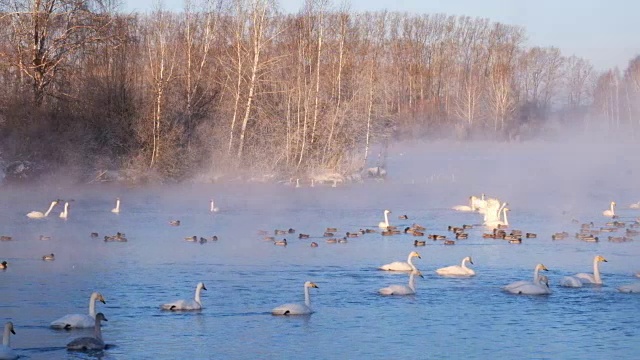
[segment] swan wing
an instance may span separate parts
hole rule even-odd
[[[561,279],[560,284],[561,286],[566,287],[571,287],[575,288],[582,287],[583,285],[582,281],[578,278],[574,276],[566,276]]]
[[[83,314],[68,314],[50,323],[50,327],[55,328],[61,329],[78,328],[93,328],[95,325],[95,319],[89,315]]]
[[[287,303],[289,304],[284,304],[272,309],[272,315],[302,315],[311,314],[312,312],[311,308],[310,308],[304,304],[300,303]]]
[[[409,263],[405,262],[398,261],[383,265],[378,269],[389,271],[412,271],[413,269]]]
[[[384,288],[380,288],[378,292],[382,295],[411,295],[416,293],[408,286],[404,285],[391,285],[389,286]]]
[[[452,207],[452,210],[466,212],[474,211],[474,209],[469,206],[465,205],[457,205]]]
[[[25,215],[30,218],[43,218],[44,216],[45,215],[41,212],[37,211],[32,211]]]
[[[579,274],[575,274],[574,277],[579,279],[582,283],[587,283],[585,284],[592,283],[596,283],[595,278],[593,274],[583,273],[577,273]]]
[[[533,284],[532,282],[527,284],[516,287],[508,289],[507,291],[513,294],[526,295],[543,295],[550,294],[551,290],[545,286]]]
[[[67,344],[67,349],[72,350],[101,350],[105,348],[105,343],[101,340],[97,338],[93,337],[82,337],[73,340]]]
[[[12,360],[17,359],[18,359],[18,356],[16,352],[10,347],[0,344],[0,359]]]
[[[529,281],[525,281],[523,280],[521,281],[517,281],[509,284],[503,287],[504,290],[508,291],[511,289],[513,289],[524,285],[531,284],[533,284]]]
[[[436,270],[436,273],[443,276],[471,276],[475,275],[475,271],[471,269],[466,269],[459,265],[453,265],[446,267],[440,268]]]
[[[162,310],[178,311],[183,310],[181,311],[188,310],[198,310],[202,309],[201,304],[193,300],[177,300],[177,301],[169,303],[162,304],[161,307]]]

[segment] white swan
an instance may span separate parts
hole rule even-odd
[[[636,282],[631,284],[623,285],[617,288],[617,290],[623,293],[640,293],[640,282]]]
[[[423,278],[424,278],[419,270],[415,269],[410,273],[408,285],[391,285],[387,287],[379,289],[378,292],[382,295],[412,295],[416,293],[415,282],[415,274]]]
[[[413,251],[409,254],[406,262],[398,261],[383,265],[378,269],[389,271],[412,271],[416,270],[416,268],[412,261],[413,257],[421,258],[420,253]]]
[[[63,212],[60,213],[59,217],[63,219],[67,219],[68,217],[68,212],[69,202],[65,202],[64,208]]]
[[[116,204],[115,208],[112,209],[111,212],[114,213],[118,214],[120,211],[120,198],[116,198]]]
[[[72,314],[66,315],[52,322],[51,322],[50,326],[53,328],[67,329],[74,328],[90,328],[94,326],[96,313],[95,309],[95,305],[96,301],[100,301],[104,304],[106,304],[104,297],[98,292],[93,292],[90,297],[89,304],[89,314]]]
[[[514,294],[523,295],[544,295],[551,294],[551,290],[548,284],[548,279],[545,275],[540,275],[536,281],[532,283],[523,284],[523,285],[506,289],[505,290],[510,293]]]
[[[640,209],[640,200],[639,202],[630,204],[629,207],[629,208],[634,209]]]
[[[388,214],[392,213],[391,212],[390,210],[384,210],[384,217],[385,221],[384,222],[380,222],[378,226],[380,227],[378,228],[383,228],[385,229],[389,227],[390,226],[388,218]]]
[[[26,214],[27,217],[36,219],[39,218],[43,218],[48,216],[49,214],[58,203],[58,200],[56,200],[52,202],[48,210],[44,213],[37,211],[33,211]]]
[[[473,264],[472,258],[469,255],[462,260],[461,265],[454,265],[437,269],[436,272],[437,274],[445,276],[474,276],[476,272],[472,269],[467,267],[466,264],[467,262]]]
[[[503,208],[508,205],[505,201],[501,203],[498,199],[490,199],[487,201],[487,205],[484,209],[484,211],[479,211],[479,213],[483,214],[483,222],[499,220],[500,219]]]
[[[202,282],[199,282],[196,287],[195,296],[194,300],[178,300],[174,302],[161,305],[161,309],[166,310],[176,311],[181,310],[198,310],[202,309],[201,299],[200,296],[201,290],[207,290],[205,286]]]
[[[3,340],[2,344],[0,347],[0,360],[10,360],[17,359],[18,355],[10,346],[10,334],[15,334],[14,328],[12,322],[7,322],[4,327]]]
[[[615,215],[615,208],[616,204],[613,200],[610,204],[610,209],[603,211],[603,215],[607,217],[614,217]]]
[[[487,228],[488,227],[509,226],[509,224],[507,216],[507,212],[511,210],[507,207],[503,207],[502,210],[502,219],[499,218],[497,219],[485,221],[484,224]]]
[[[511,292],[509,291],[516,288],[517,288],[521,286],[531,284],[535,284],[539,282],[540,276],[539,271],[543,270],[544,271],[548,271],[548,269],[542,264],[537,264],[534,270],[533,281],[534,282],[526,281],[517,281],[509,284],[503,287],[503,290]]]
[[[305,315],[313,313],[310,300],[309,288],[319,288],[315,283],[308,281],[304,282],[304,296],[305,300],[304,304],[300,303],[289,303],[281,305],[273,309],[272,312],[273,315]]]
[[[108,321],[102,312],[96,315],[94,326],[94,337],[85,337],[77,338],[73,340],[67,344],[67,350],[77,350],[81,351],[94,350],[103,350],[106,346],[102,338],[101,327],[100,321]]]
[[[608,262],[605,258],[599,255],[596,255],[593,260],[593,274],[583,273],[579,273],[572,276],[566,276],[560,281],[560,285],[566,287],[581,287],[585,284],[589,284],[602,285],[602,280],[600,275],[599,266],[599,262]]]
[[[215,206],[215,203],[213,199],[211,199],[210,204],[210,212],[218,212],[219,210],[219,208]]]
[[[469,199],[469,205],[457,205],[452,207],[453,210],[457,211],[466,212],[470,212],[475,211],[474,202],[474,198],[477,198],[474,196],[470,196]]]

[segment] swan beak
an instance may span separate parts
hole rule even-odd
[[[202,288],[203,290],[207,290],[205,286],[203,284]]]
[[[101,302],[104,304],[106,304],[106,301],[104,299],[100,299],[100,303]]]
[[[320,288],[314,283],[312,283],[311,282],[310,287],[315,288]]]
[[[608,260],[604,258],[602,258],[603,263],[604,262],[608,262]]]
[[[16,334],[13,328],[10,329],[11,333],[15,335]]]

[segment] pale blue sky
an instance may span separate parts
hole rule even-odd
[[[413,13],[442,13],[486,18],[504,23],[525,26],[531,45],[559,47],[565,55],[576,55],[589,59],[598,71],[617,66],[624,69],[631,58],[640,54],[640,2],[632,0],[468,0],[350,0],[351,11],[372,11],[385,9]],[[158,0],[125,0],[125,10],[143,12],[151,9]],[[295,12],[299,10],[304,0],[279,0],[282,9],[289,12]],[[163,0],[165,8],[178,11],[182,9],[184,0]],[[333,4],[340,4],[341,0],[333,0]]]

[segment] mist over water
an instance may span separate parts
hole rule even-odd
[[[572,237],[582,222],[594,221],[598,228],[611,220],[602,216],[610,201],[617,201],[620,221],[632,222],[640,213],[627,205],[640,201],[639,145],[634,143],[591,140],[566,142],[481,143],[436,142],[391,145],[387,163],[388,181],[298,188],[271,184],[185,184],[166,186],[132,187],[99,184],[74,186],[49,184],[33,187],[2,187],[0,193],[0,235],[12,236],[14,240],[0,242],[0,260],[9,261],[9,269],[0,272],[0,321],[13,321],[17,333],[10,342],[21,356],[32,359],[253,358],[463,358],[635,358],[640,350],[640,330],[635,319],[640,309],[639,296],[617,293],[616,286],[637,281],[632,272],[640,270],[640,237],[625,243],[583,242]],[[488,229],[478,225],[469,231],[469,238],[448,246],[427,239],[427,247],[413,248],[413,236],[368,234],[341,244],[329,244],[321,237],[326,227],[338,227],[338,235],[364,228],[376,228],[384,209],[391,209],[390,222],[402,228],[416,222],[427,227],[426,233],[448,234],[447,225],[480,224],[483,217],[476,213],[457,213],[450,208],[482,193],[509,202],[511,228],[539,234],[537,239],[524,239],[520,246],[480,236]],[[48,323],[68,313],[86,313],[90,292],[101,291],[108,304],[96,304],[109,320],[103,327],[103,338],[112,346],[101,354],[68,353],[64,347],[71,340],[93,330],[53,331]],[[406,284],[409,276],[378,271],[377,266],[405,258],[414,249],[423,257],[414,261],[426,277],[417,281],[417,295],[406,297],[381,297],[376,290],[391,284]],[[501,292],[500,287],[517,280],[529,280],[537,262],[546,264],[553,294],[546,297],[515,296]],[[604,286],[567,289],[557,286],[563,275],[592,271],[592,258],[599,253],[609,261],[600,265]],[[314,314],[309,317],[273,317],[269,310],[282,303],[303,301],[303,284],[308,279],[320,286],[310,291]],[[159,310],[162,303],[192,296],[198,281],[204,281],[208,290],[202,292],[203,311],[192,313],[170,313]],[[472,256],[477,276],[468,280],[438,277],[433,270],[458,263],[464,256]],[[28,219],[25,214],[32,210],[45,211],[52,199],[73,199],[68,220],[59,219],[60,206],[45,220]],[[298,232],[287,236],[288,247],[275,246],[256,231],[293,228]],[[216,234],[221,240],[198,245],[182,240],[191,235],[209,237]],[[128,243],[106,243],[101,238],[124,231]],[[566,240],[552,241],[551,234],[564,230],[572,235]],[[122,200],[121,214],[111,214],[117,196]],[[209,199],[214,198],[221,212],[209,213]],[[42,254],[55,253],[54,262],[41,261]],[[181,226],[170,227],[169,220],[181,220]],[[297,239],[300,232],[311,235],[311,239]],[[99,232],[100,239],[91,239],[90,232]],[[309,247],[311,240],[320,243],[318,248]],[[41,241],[39,235],[51,236],[51,240]],[[397,219],[407,213],[409,220]]]

